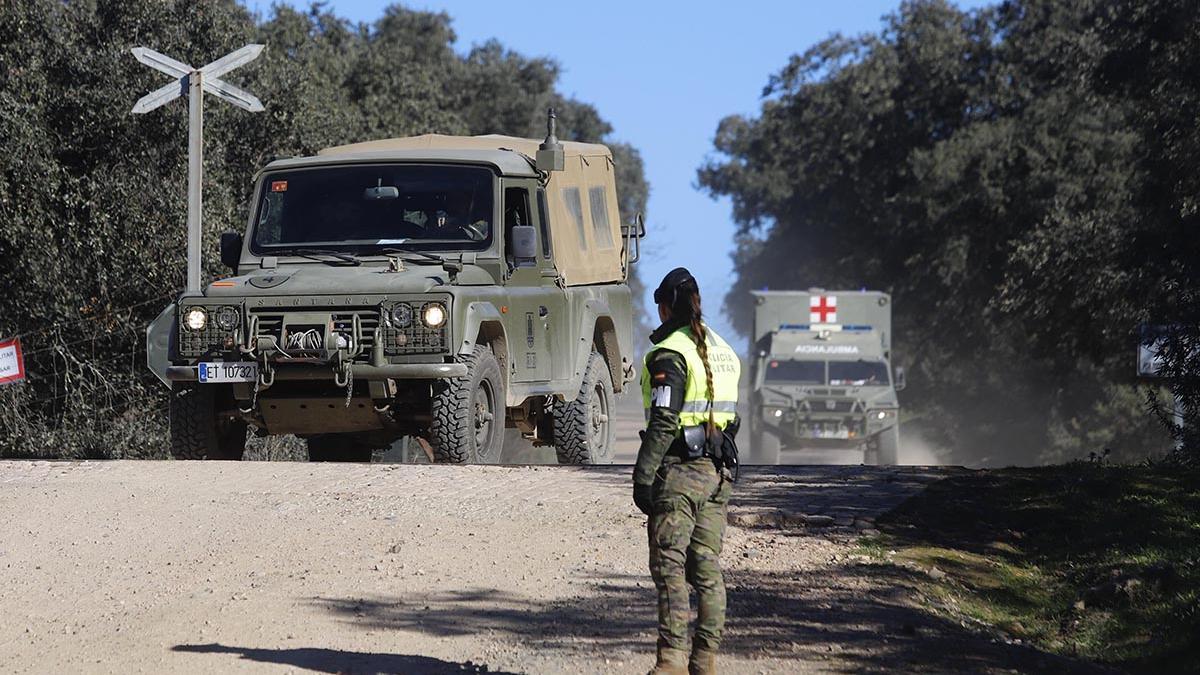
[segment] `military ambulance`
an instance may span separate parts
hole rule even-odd
[[[903,370],[891,367],[891,298],[885,293],[869,291],[810,291],[753,291],[755,308],[750,377],[751,461],[772,464],[780,462],[781,451],[845,450],[862,452],[866,463],[896,464],[899,444],[899,407],[896,392],[904,387]],[[805,455],[799,454],[791,459],[802,464]]]
[[[614,442],[613,397],[626,389],[633,375],[632,303],[627,278],[638,253],[641,225],[621,226],[613,156],[604,145],[557,141],[551,116],[545,141],[499,136],[458,137],[434,135],[373,141],[324,149],[315,156],[275,160],[257,173],[246,232],[226,232],[220,239],[221,258],[232,274],[168,306],[148,330],[149,367],[169,386],[171,451],[178,458],[241,459],[248,426],[260,435],[293,434],[307,439],[310,459],[364,461],[403,435],[418,438],[431,460],[442,462],[500,462],[505,428],[515,428],[537,445],[554,445],[560,463],[611,462]]]

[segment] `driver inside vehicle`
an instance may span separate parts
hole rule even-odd
[[[406,206],[405,217],[406,223],[420,226],[420,230],[412,236],[423,239],[437,239],[460,240],[465,238],[477,241],[486,240],[490,226],[486,220],[471,221],[472,210],[469,196],[450,193],[440,193],[433,195],[420,195],[432,199],[421,199],[422,205],[413,210],[413,206]]]

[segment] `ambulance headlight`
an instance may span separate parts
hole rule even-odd
[[[185,325],[191,330],[196,331],[201,331],[206,327],[208,318],[206,310],[202,307],[193,307],[185,313],[184,321]]]

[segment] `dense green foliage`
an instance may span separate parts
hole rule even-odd
[[[0,337],[21,336],[29,375],[27,383],[0,389],[0,455],[83,456],[141,456],[163,452],[166,394],[144,367],[144,328],[184,283],[187,105],[183,100],[143,116],[128,112],[137,98],[165,83],[164,76],[136,62],[128,50],[140,44],[199,66],[248,42],[264,42],[268,48],[258,60],[228,77],[263,99],[267,111],[253,115],[209,99],[205,115],[205,257],[209,275],[222,273],[216,255],[216,236],[244,224],[252,172],[273,156],[307,154],[331,144],[424,133],[544,135],[544,110],[552,104],[559,112],[561,139],[602,141],[612,130],[595,109],[556,92],[557,65],[549,60],[527,58],[491,41],[460,57],[454,50],[450,16],[392,6],[372,26],[354,25],[318,7],[306,13],[279,6],[260,23],[235,1],[32,0],[0,4],[0,256]],[[623,219],[644,209],[647,193],[639,156],[634,148],[615,143]]]
[[[720,156],[700,170],[700,183],[714,195],[731,195],[740,239],[735,261],[739,278],[726,303],[740,327],[749,324],[749,288],[869,287],[894,293],[897,353],[909,370],[909,388],[901,399],[919,428],[956,452],[945,459],[995,464],[1070,460],[1109,448],[1126,460],[1165,451],[1170,445],[1133,377],[1137,323],[1196,322],[1194,286],[1198,181],[1195,163],[1200,102],[1200,6],[1181,0],[1145,2],[1018,0],[967,13],[941,0],[906,1],[878,34],[832,37],[797,56],[769,81],[758,118],[729,117],[720,124],[715,143]]]
[[[1200,566],[1195,555],[1200,547],[1200,473],[1173,467],[1115,467],[1084,461],[1061,467],[983,472],[951,478],[935,484],[880,521],[881,535],[863,547],[882,562],[919,573],[908,575],[934,600],[930,608],[957,621],[965,617],[988,632],[999,631],[1048,651],[1119,665],[1133,672],[1194,672],[1200,652]]]

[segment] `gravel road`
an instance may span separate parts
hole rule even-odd
[[[182,462],[0,462],[0,670],[36,673],[61,672],[645,672],[653,661],[654,595],[645,567],[644,518],[629,504],[628,467],[586,468]],[[853,555],[853,539],[878,515],[937,478],[945,468],[774,467],[747,470],[738,484],[724,558],[729,588],[731,617],[721,666],[730,673],[1036,669],[1038,662],[1014,647],[994,643],[917,610],[905,584]]]

